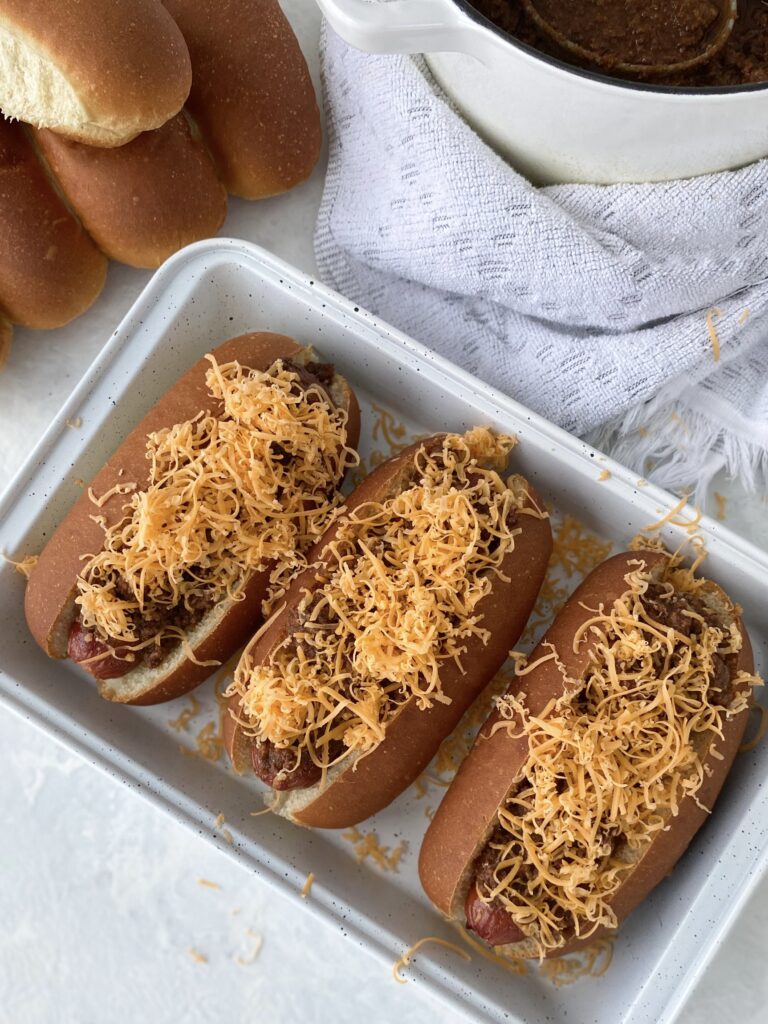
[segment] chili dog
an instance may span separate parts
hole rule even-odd
[[[359,436],[359,412],[353,392],[332,366],[319,363],[313,350],[277,334],[255,333],[230,340],[196,363],[145,417],[115,453],[52,536],[29,579],[25,603],[27,622],[36,641],[52,658],[70,657],[96,678],[102,696],[121,703],[148,704],[172,699],[190,690],[247,640],[260,620],[263,600],[284,587],[288,576],[304,564],[305,553],[321,535],[341,497],[338,490]]]
[[[272,809],[301,825],[332,828],[352,826],[386,806],[421,773],[445,737],[496,672],[523,629],[541,586],[552,544],[548,518],[523,477],[502,478],[514,440],[479,427],[465,435],[439,435],[413,445],[378,467],[349,498],[341,515],[318,544],[311,566],[294,581],[281,611],[245,651],[228,692],[230,713],[224,724],[225,745],[237,771],[253,770],[272,789],[267,799]]]
[[[715,583],[698,577],[661,552],[619,554],[599,566],[578,588],[530,658],[527,669],[498,702],[444,798],[423,841],[419,868],[423,887],[437,908],[507,955],[522,958],[561,955],[617,927],[673,867],[711,811],[742,739],[753,686],[757,684],[749,639],[736,607]]]

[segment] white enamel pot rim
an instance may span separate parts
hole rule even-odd
[[[468,0],[317,0],[332,26],[349,44],[369,53],[424,53],[433,76],[471,126],[513,166],[536,184],[651,182],[687,178],[742,167],[768,156],[768,83],[687,89],[620,80],[574,67],[538,52],[507,34],[472,7]]]
[[[768,90],[768,82],[733,85],[684,88],[623,80],[573,66],[536,50],[507,33],[483,15],[466,0],[335,0],[317,0],[318,5],[334,29],[351,45],[370,53],[400,53],[405,54],[447,52],[466,53],[486,63],[492,51],[498,54],[515,50],[519,58],[549,66],[567,78],[577,77],[605,88],[668,95],[682,100],[685,96],[715,98]]]

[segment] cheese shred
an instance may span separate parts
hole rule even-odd
[[[546,959],[539,966],[539,973],[558,988],[568,986],[585,977],[599,978],[603,976],[610,966],[613,958],[613,937],[608,937],[595,940],[577,953],[566,956]]]
[[[28,580],[39,560],[39,555],[31,554],[17,561],[4,555],[2,556],[4,560],[14,566],[15,571],[22,575]]]
[[[407,979],[403,977],[400,972],[409,966],[418,950],[428,943],[439,945],[450,950],[455,953],[467,962],[471,962],[471,956],[467,951],[456,944],[438,937],[429,936],[421,939],[404,952],[400,958],[393,965],[392,972],[394,980],[400,984],[407,984]]]
[[[721,356],[721,345],[718,333],[715,324],[715,318],[722,316],[722,311],[718,308],[713,308],[707,313],[706,322],[707,330],[712,348],[714,361],[719,363]]]
[[[352,844],[356,861],[360,864],[370,859],[382,870],[386,872],[397,872],[402,857],[406,850],[406,845],[403,840],[393,848],[382,844],[376,831],[372,830],[362,834],[356,826],[341,835],[342,839]]]

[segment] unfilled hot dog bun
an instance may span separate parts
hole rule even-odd
[[[181,109],[192,82],[189,55],[181,33],[159,0],[5,0],[0,11],[0,108],[6,117],[19,119],[39,127],[46,127],[79,141],[102,146],[119,146],[129,141],[140,132],[157,128]]]
[[[97,297],[104,283],[107,262],[51,185],[22,127],[0,118],[0,312],[13,322],[34,328],[55,328],[65,324],[86,310]]]
[[[552,543],[549,519],[540,514],[541,505],[529,489],[523,499],[524,507],[537,514],[520,514],[514,548],[504,556],[500,577],[494,577],[491,587],[474,610],[479,624],[486,633],[485,641],[475,634],[466,639],[460,667],[454,660],[443,661],[438,675],[444,700],[434,702],[428,710],[420,709],[414,696],[403,702],[385,726],[386,735],[370,753],[352,755],[328,771],[327,779],[308,788],[272,793],[271,808],[296,823],[309,827],[338,828],[354,825],[385,807],[416,779],[430,761],[442,740],[455,728],[465,711],[494,675],[523,630],[542,583]],[[312,595],[318,589],[318,573],[334,565],[334,545],[338,543],[340,524],[332,526],[317,547],[313,564],[291,587],[284,607],[246,652],[240,666],[262,666],[295,626],[297,612],[306,592]],[[410,446],[380,466],[353,492],[344,509],[349,514],[371,503],[379,504],[401,494],[412,478],[415,455],[420,451],[437,453],[442,449],[444,434]],[[239,693],[230,696],[230,716],[225,721],[224,742],[237,771],[251,768],[252,744],[243,716]]]
[[[321,140],[320,116],[307,65],[291,27],[276,0],[164,0],[167,7],[183,33],[191,55],[194,80],[187,106],[201,129],[228,191],[245,199],[263,198],[287,191],[306,179],[319,159]]]
[[[77,579],[87,556],[103,549],[105,529],[125,519],[126,494],[115,494],[97,508],[89,495],[102,496],[117,486],[135,482],[140,491],[148,482],[147,435],[193,419],[201,410],[212,410],[212,399],[206,385],[206,372],[211,364],[204,358],[187,371],[130,433],[58,527],[41,554],[27,585],[25,611],[28,625],[37,643],[53,658],[66,658],[69,633],[76,616]],[[251,574],[245,585],[245,600],[233,601],[223,598],[199,623],[187,639],[197,661],[224,661],[253,633],[261,618],[261,604],[269,582],[269,570]],[[98,680],[101,695],[121,703],[153,704],[182,695],[209,675],[213,667],[198,665],[187,656],[188,648],[179,645],[156,670],[142,666],[117,679]],[[234,338],[212,351],[219,366],[234,361],[251,370],[267,370],[277,359],[288,359],[299,365],[315,360],[312,348],[302,348],[292,339],[272,333],[251,333]],[[356,445],[359,432],[359,413],[355,397],[342,377],[336,374],[327,388],[337,407],[347,410],[346,444]],[[103,515],[104,525],[93,520]]]
[[[479,858],[498,823],[497,812],[517,786],[529,753],[529,740],[514,717],[509,728],[499,727],[502,718],[496,710],[490,716],[446,794],[426,834],[420,854],[419,871],[424,890],[442,914],[465,925],[465,903],[474,881]],[[574,640],[584,624],[595,617],[595,609],[609,609],[627,590],[627,574],[637,570],[640,559],[654,580],[667,572],[669,557],[659,552],[644,551],[617,555],[599,566],[576,590],[528,661],[532,665],[555,650],[563,669],[550,657],[514,683],[507,693],[524,696],[524,705],[533,720],[565,693],[564,674],[574,681],[584,677],[597,641],[594,635],[574,648]],[[719,793],[743,735],[748,715],[744,709],[725,721],[722,741],[704,733],[696,742],[705,778],[694,796],[682,798],[677,816],[670,816],[668,808],[662,810],[670,827],[657,833],[640,853],[625,848],[619,856],[629,870],[609,904],[619,924],[670,871],[705,820]],[[754,672],[750,641],[735,607],[717,585],[707,580],[699,592],[724,624],[736,626],[743,640],[733,672]],[[509,933],[519,932],[515,940],[496,947],[501,953],[517,958],[560,955],[574,950],[608,930],[602,926],[582,941],[569,932],[558,949],[543,949],[512,922]],[[748,692],[743,683],[735,692]]]
[[[186,117],[181,112],[161,127],[141,134],[124,147],[105,149],[70,141],[48,130],[35,132],[37,143],[67,199],[98,246],[108,257],[136,267],[155,268],[174,252],[188,244],[215,235],[226,217],[227,196],[203,143],[193,135]]]

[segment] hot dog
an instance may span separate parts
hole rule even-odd
[[[529,660],[528,669],[500,699],[442,801],[422,845],[419,868],[425,892],[444,915],[467,926],[490,945],[513,957],[545,957],[564,954],[616,927],[671,870],[711,811],[743,736],[753,686],[757,684],[749,639],[736,607],[718,585],[700,577],[660,551],[618,554],[601,565],[577,589]]]
[[[333,828],[352,826],[389,804],[420,774],[440,744],[495,673],[523,629],[543,580],[552,542],[548,517],[523,477],[502,478],[514,440],[480,427],[464,435],[439,435],[413,445],[378,467],[349,498],[341,515],[319,543],[310,567],[294,581],[282,610],[245,651],[228,692],[230,716],[225,723],[225,744],[237,771],[252,770],[272,788],[267,801],[275,811],[305,826]]]
[[[35,639],[51,657],[70,657],[97,678],[101,695],[122,703],[150,704],[178,697],[204,679],[255,631],[268,590],[284,586],[287,575],[301,567],[306,552],[321,535],[340,497],[338,490],[359,435],[359,412],[353,393],[332,366],[320,364],[314,352],[279,334],[247,334],[226,342],[192,367],[133,430],[51,537],[28,581],[25,605],[27,621]]]

